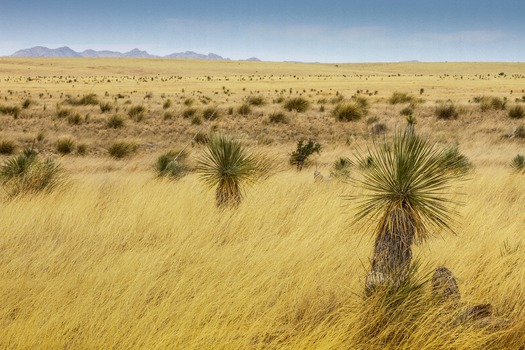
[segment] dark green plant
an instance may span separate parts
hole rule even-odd
[[[56,188],[61,182],[63,178],[63,171],[60,165],[51,158],[47,158],[43,160],[39,159],[37,153],[32,149],[25,149],[21,154],[7,159],[0,167],[0,180],[3,188],[9,197],[11,198],[26,194],[32,194],[40,192],[48,192]]]
[[[351,121],[356,121],[361,119],[366,116],[366,109],[362,108],[358,103],[354,102],[342,102],[337,105],[332,112],[332,116],[337,120],[346,122]]]
[[[125,121],[123,117],[119,115],[115,114],[108,118],[106,122],[106,127],[116,129],[121,128],[125,125]]]
[[[129,117],[136,122],[139,122],[143,120],[146,110],[146,108],[145,107],[141,105],[137,105],[130,108],[130,109],[128,112]]]
[[[249,96],[247,99],[247,103],[253,106],[261,106],[265,104],[266,103],[265,99],[261,96]]]
[[[9,140],[4,140],[0,141],[0,154],[5,155],[9,155],[13,154],[16,148],[16,144],[13,141]]]
[[[515,105],[509,109],[508,114],[509,118],[514,119],[523,119],[525,116],[525,109],[520,105]]]
[[[351,169],[353,165],[351,161],[348,157],[341,157],[334,162],[330,171],[330,175],[332,178],[347,179],[350,177]]]
[[[512,159],[511,166],[512,168],[516,173],[525,172],[525,158],[523,155],[519,154]]]
[[[453,191],[455,181],[463,178],[464,173],[447,169],[459,167],[460,160],[447,157],[447,150],[438,148],[416,134],[405,131],[395,133],[391,143],[375,143],[367,154],[357,153],[357,164],[371,164],[371,166],[361,169],[362,177],[354,179],[355,184],[364,189],[366,193],[357,200],[356,221],[377,222],[374,228],[375,241],[371,269],[366,279],[366,290],[371,293],[380,288],[400,285],[405,279],[412,262],[412,245],[423,242],[441,230],[452,231],[452,226],[458,214],[455,208],[458,203],[449,196]]]
[[[251,112],[251,108],[249,103],[243,103],[238,109],[238,113],[243,116],[248,116]]]
[[[294,110],[299,113],[303,113],[303,112],[307,111],[310,105],[309,101],[301,97],[294,97],[296,98],[291,98],[287,100],[284,104],[284,108],[289,111],[294,111]]]
[[[406,93],[396,91],[392,93],[392,94],[388,101],[391,104],[410,103],[415,101],[414,97]]]
[[[76,105],[95,105],[99,104],[99,101],[96,95],[97,94],[87,94],[89,95],[85,95],[80,98],[67,97],[65,101],[64,101],[66,104],[78,106]]]
[[[0,105],[0,114],[10,115],[14,117],[15,119],[18,118],[18,117],[20,113],[20,107],[18,106],[4,106]]]
[[[183,112],[183,118],[187,119],[191,118],[197,113],[197,109],[195,108],[186,108]]]
[[[111,103],[107,102],[102,102],[98,104],[101,111],[101,113],[106,113],[111,111],[113,107]]]
[[[459,112],[455,104],[450,101],[448,101],[444,103],[440,103],[435,109],[435,113],[438,118],[439,119],[443,119],[447,120],[456,119],[459,117]]]
[[[460,152],[458,146],[452,146],[445,149],[443,153],[443,166],[445,171],[454,172],[461,174],[466,174],[473,169],[473,165],[468,158]]]
[[[84,143],[80,143],[82,144],[78,144],[77,149],[77,154],[81,156],[85,156],[87,154],[88,150],[88,145]]]
[[[209,108],[205,108],[202,112],[202,118],[207,121],[209,120],[212,121],[217,119],[220,118],[221,115],[219,109],[216,107],[207,107]]]
[[[227,136],[222,135],[218,135],[208,139],[206,151],[200,158],[197,163],[196,171],[199,175],[202,181],[210,188],[215,188],[216,196],[216,205],[220,208],[235,207],[240,204],[244,196],[244,189],[246,185],[251,184],[267,174],[272,164],[265,157],[248,152],[241,142]]]
[[[181,178],[191,171],[191,169],[187,163],[188,154],[186,152],[176,151],[169,151],[159,156],[156,161],[154,167],[155,172],[158,177],[163,177],[173,179],[179,179]]]
[[[27,98],[22,102],[22,109],[28,109],[32,103],[33,103],[31,99]]]
[[[279,112],[272,112],[268,117],[268,121],[271,123],[278,123],[287,124],[290,122],[289,118],[285,113]]]
[[[63,155],[69,154],[70,153],[74,151],[75,147],[75,142],[72,138],[68,137],[64,138],[61,138],[57,140],[56,144],[56,148],[57,152]]]
[[[129,156],[136,152],[137,148],[136,144],[129,142],[122,141],[118,141],[116,142],[115,142],[109,147],[108,152],[111,157],[117,159],[121,159]]]
[[[297,142],[296,150],[290,154],[290,161],[289,159],[291,165],[295,165],[298,171],[302,170],[309,162],[309,157],[315,153],[320,154],[321,149],[321,145],[310,139],[306,144],[304,139],[302,139]]]

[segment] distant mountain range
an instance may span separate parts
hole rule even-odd
[[[13,57],[30,57],[34,58],[38,57],[55,58],[159,58],[182,59],[218,60],[230,60],[214,53],[203,54],[190,51],[174,53],[164,56],[152,55],[145,51],[142,51],[136,48],[128,52],[123,53],[114,51],[109,51],[105,50],[101,51],[97,51],[90,49],[81,52],[77,52],[66,46],[54,49],[40,46],[37,46],[32,48],[19,50],[10,56]],[[257,57],[252,57],[246,60],[249,61],[260,61]]]

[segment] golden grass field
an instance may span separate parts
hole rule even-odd
[[[525,102],[525,63],[450,63],[320,64],[114,59],[30,59],[0,58],[0,106],[20,106],[28,97],[32,102],[16,116],[0,114],[0,140],[15,143],[17,150],[33,145],[40,153],[57,158],[65,169],[68,183],[51,193],[0,199],[0,348],[17,349],[525,349],[525,211],[525,175],[512,173],[509,163],[516,154],[525,152],[525,139],[508,136],[525,121],[508,118],[508,108]],[[439,266],[446,266],[457,276],[464,304],[492,303],[495,317],[511,320],[505,328],[494,330],[470,324],[451,325],[449,312],[429,306],[427,292],[422,298],[422,314],[409,309],[403,317],[382,321],[362,295],[373,244],[370,227],[353,224],[354,204],[344,197],[362,191],[343,181],[313,182],[313,167],[297,172],[286,162],[299,138],[313,138],[323,145],[322,153],[314,159],[323,175],[328,176],[333,161],[371,143],[374,124],[386,124],[387,137],[407,123],[399,112],[409,104],[389,104],[388,100],[396,90],[423,100],[413,104],[417,132],[440,145],[456,144],[475,166],[457,197],[463,202],[454,235],[438,232],[435,238],[415,248],[415,254],[421,261],[420,276],[426,276]],[[251,148],[273,155],[280,164],[271,177],[247,189],[246,198],[237,209],[217,210],[213,195],[193,173],[175,182],[156,178],[152,168],[157,156],[169,149],[185,147],[196,133],[232,133]],[[336,95],[365,97],[370,106],[367,118],[353,122],[337,122],[331,115]],[[220,118],[198,124],[183,116],[186,100],[191,98],[197,115],[208,106],[220,110]],[[71,106],[64,103],[68,96],[78,98],[92,93],[112,106],[112,112],[102,113],[99,106]],[[139,146],[135,154],[120,160],[109,157],[107,149],[114,140],[127,140]],[[86,154],[59,155],[54,144],[65,135],[87,148]],[[311,102],[308,112],[285,112],[277,99],[300,96]],[[474,100],[478,95],[507,98],[507,110],[482,110]],[[455,120],[439,120],[434,113],[435,106],[450,99],[461,112]],[[244,117],[236,110],[250,96],[262,96],[267,102]],[[126,113],[137,104],[146,108],[143,120],[133,121]],[[77,124],[56,116],[59,109],[68,109],[81,117]],[[269,123],[268,115],[283,110],[290,122],[286,124]],[[107,128],[106,119],[117,114],[125,120],[122,129]],[[188,149],[192,162],[202,153],[204,146],[193,141]],[[370,327],[383,321],[380,333],[370,334]]]

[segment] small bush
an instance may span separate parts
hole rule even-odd
[[[520,105],[516,105],[509,109],[508,114],[509,118],[514,119],[523,119],[525,116],[525,109]]]
[[[14,118],[18,118],[18,117],[20,113],[20,107],[16,106],[0,106],[0,114],[10,115],[14,117]]]
[[[60,119],[68,118],[70,116],[74,114],[74,112],[70,109],[65,109],[59,108],[56,113],[56,117]]]
[[[469,172],[473,167],[473,165],[468,158],[460,152],[457,146],[453,146],[448,148],[447,148],[443,154],[443,168],[447,171],[461,174],[465,174]]]
[[[186,161],[188,156],[186,152],[174,151],[170,151],[165,153],[158,157],[156,163],[155,161],[154,169],[158,177],[165,177],[173,179],[179,179],[181,178],[191,171],[190,167],[188,166]]]
[[[309,161],[309,157],[314,153],[320,154],[321,148],[321,144],[317,143],[310,139],[305,145],[305,140],[301,140],[297,142],[296,150],[290,154],[290,164],[295,166],[298,171],[302,170],[304,166],[308,165]]]
[[[108,118],[106,122],[106,127],[116,129],[121,128],[124,126],[125,122],[124,118],[119,115],[117,115],[115,114]]]
[[[167,109],[171,107],[172,105],[172,101],[169,99],[167,99],[163,104],[163,109]]]
[[[99,105],[99,107],[101,111],[101,113],[106,113],[111,111],[112,109],[113,108],[111,103],[107,102],[101,102]]]
[[[32,100],[28,98],[26,99],[22,102],[22,109],[28,109],[32,103]]]
[[[25,194],[31,194],[41,192],[48,192],[54,189],[60,184],[63,177],[63,171],[60,165],[56,163],[53,159],[49,158],[42,161],[38,159],[37,153],[32,149],[25,149],[23,153],[17,156],[12,157],[6,160],[0,167],[0,179],[4,190],[10,198]]]
[[[193,105],[195,101],[193,98],[186,98],[183,103],[185,106],[189,107]]]
[[[435,113],[438,118],[439,119],[443,119],[447,120],[456,119],[459,117],[459,113],[456,106],[450,101],[444,103],[442,103],[438,105],[435,109]]]
[[[199,115],[194,115],[191,120],[191,124],[194,125],[201,125],[203,121],[201,116]]]
[[[16,146],[14,142],[9,140],[4,140],[0,141],[0,154],[5,155],[9,155],[13,154],[16,148]]]
[[[514,171],[518,173],[523,172],[525,171],[525,158],[523,155],[519,154],[512,159],[511,166]]]
[[[339,159],[334,162],[330,171],[330,176],[334,178],[346,179],[350,178],[350,172],[352,165],[352,163],[349,158],[345,157],[340,157]]]
[[[129,156],[136,152],[137,148],[137,146],[133,143],[122,141],[118,141],[120,142],[115,142],[109,147],[108,151],[110,156],[116,159],[121,159]]]
[[[187,119],[190,118],[191,118],[196,114],[197,110],[196,108],[186,108],[183,112],[183,118]]]
[[[261,96],[249,96],[247,99],[247,103],[248,103],[253,106],[261,106],[265,104],[266,103],[264,98]]]
[[[247,116],[251,113],[251,109],[250,104],[247,103],[243,103],[238,109],[238,113],[243,116]]]
[[[414,112],[413,107],[409,106],[407,106],[400,111],[400,115],[403,116],[409,116],[413,115]]]
[[[77,150],[77,154],[81,156],[85,156],[87,154],[88,148],[87,144],[83,143],[79,144],[78,143]]]
[[[215,120],[219,118],[220,118],[220,112],[218,108],[216,107],[208,107],[202,111],[202,116],[204,120]]]
[[[66,138],[62,138],[57,140],[56,144],[56,148],[57,152],[63,155],[69,154],[70,153],[74,151],[75,147],[75,142],[72,138],[68,137]]]
[[[71,125],[78,125],[82,122],[82,118],[81,118],[79,113],[74,113],[76,114],[72,114],[68,115],[67,120],[67,122]]]
[[[496,110],[505,110],[507,101],[508,100],[497,97],[485,96],[478,96],[474,98],[474,102],[480,103],[480,107],[481,111]]]
[[[277,123],[288,124],[290,121],[287,115],[281,112],[274,112],[268,116],[268,121],[271,123]]]
[[[525,127],[522,125],[516,128],[513,133],[513,137],[522,139],[525,138]]]
[[[299,113],[303,113],[303,112],[307,111],[310,105],[309,101],[301,97],[295,97],[297,98],[292,98],[287,100],[284,105],[284,108],[289,111],[293,111],[294,110]]]
[[[163,116],[163,119],[166,120],[170,120],[175,118],[175,117],[174,113],[170,112],[171,111],[166,111]]]
[[[361,119],[365,117],[366,113],[360,105],[355,102],[342,102],[336,106],[332,112],[332,116],[338,121],[346,121],[344,122],[352,121],[356,121]]]
[[[95,94],[89,94],[77,99],[70,97],[66,98],[65,103],[71,105],[76,105],[74,106],[83,105],[83,106],[90,105],[95,105],[99,104],[99,101]]]
[[[414,102],[414,97],[406,93],[396,91],[392,93],[392,95],[388,100],[389,103],[392,104],[409,103]]]
[[[208,140],[209,140],[209,136],[205,133],[201,131],[195,135],[194,140],[197,144],[207,144]]]
[[[140,105],[137,105],[130,108],[130,109],[128,112],[129,117],[136,122],[139,122],[143,120],[144,116],[146,110],[144,106]]]

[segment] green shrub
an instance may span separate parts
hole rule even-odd
[[[409,116],[413,115],[414,112],[413,107],[409,106],[407,106],[400,111],[400,115],[403,116]]]
[[[191,118],[196,114],[197,110],[196,108],[186,108],[183,112],[183,118],[187,119],[190,118]]]
[[[83,156],[87,154],[88,148],[87,144],[83,143],[79,144],[78,143],[77,150],[77,154],[81,156]]]
[[[71,114],[67,116],[67,122],[72,125],[78,125],[80,124],[82,120],[79,113],[74,113],[76,114]]]
[[[130,108],[130,109],[128,112],[129,117],[136,122],[139,122],[143,120],[146,109],[145,107],[141,105],[137,105]]]
[[[522,124],[521,126],[519,126],[514,130],[513,137],[521,139],[525,138],[525,128]]]
[[[74,151],[75,147],[75,142],[72,138],[68,137],[64,138],[61,138],[57,140],[56,144],[56,148],[57,152],[63,155],[69,154],[70,153]]]
[[[296,150],[290,154],[290,161],[289,159],[291,165],[295,165],[297,170],[299,171],[303,169],[303,167],[307,166],[309,162],[309,157],[314,153],[320,154],[321,148],[321,144],[317,143],[310,139],[305,145],[305,140],[301,140],[297,142]]]
[[[109,147],[108,151],[110,156],[116,159],[121,159],[129,156],[136,152],[137,148],[136,144],[129,142],[121,141],[117,141],[119,142],[115,142]]]
[[[183,103],[184,105],[189,107],[193,105],[195,101],[193,98],[186,98]]]
[[[205,108],[202,112],[202,116],[204,120],[215,120],[219,118],[220,118],[220,110],[216,107],[207,107],[209,108]]]
[[[287,124],[290,122],[289,118],[285,113],[279,112],[274,112],[268,116],[268,121],[271,123],[278,123]]]
[[[247,99],[247,103],[253,106],[261,106],[265,104],[266,103],[265,99],[261,96],[249,96]]]
[[[474,102],[479,103],[481,111],[496,110],[505,110],[507,101],[508,100],[497,97],[487,96],[478,96],[474,98]]]
[[[171,107],[172,105],[172,101],[169,99],[167,99],[163,104],[163,109],[167,109]]]
[[[457,146],[452,146],[445,149],[442,154],[443,167],[446,171],[453,172],[461,174],[465,174],[469,172],[473,167],[473,165],[469,159],[464,155],[460,152]]]
[[[511,166],[515,172],[519,173],[525,171],[525,158],[523,155],[519,154],[512,159]]]
[[[201,116],[199,115],[194,115],[191,120],[191,124],[194,125],[201,125],[203,121]]]
[[[197,144],[207,144],[208,140],[209,140],[209,136],[205,133],[201,131],[200,131],[195,135],[194,140]]]
[[[14,117],[15,119],[18,118],[18,117],[20,113],[20,107],[16,106],[1,106],[0,104],[0,114],[10,115]]]
[[[70,116],[74,114],[74,112],[70,109],[68,109],[58,108],[56,113],[56,117],[60,119],[68,118]]]
[[[167,111],[166,111],[163,116],[163,119],[166,120],[170,120],[175,118],[175,116],[173,112]]]
[[[356,121],[361,119],[365,117],[366,113],[360,105],[355,102],[342,102],[337,105],[332,112],[332,116],[338,121]]]
[[[119,115],[115,114],[108,118],[106,122],[106,127],[109,128],[117,129],[123,127],[125,123],[125,122],[124,118]]]
[[[334,178],[346,179],[350,178],[350,172],[352,165],[352,163],[350,159],[346,157],[341,157],[334,162],[330,171],[330,176]]]
[[[28,109],[32,103],[32,100],[28,98],[26,98],[22,103],[22,109]]]
[[[110,112],[112,109],[113,108],[111,103],[107,102],[101,102],[99,105],[101,112],[102,113]]]
[[[446,119],[444,120],[456,119],[459,117],[459,113],[456,106],[450,101],[447,101],[447,102],[439,104],[435,109],[435,113],[439,120],[440,119]]]
[[[64,103],[77,106],[80,105],[86,106],[87,105],[95,105],[99,104],[99,101],[95,94],[89,94],[79,98],[67,97]]]
[[[238,109],[238,113],[243,116],[248,116],[251,112],[251,108],[249,103],[243,103]]]
[[[49,192],[58,186],[63,178],[63,171],[60,165],[50,158],[41,161],[38,157],[37,153],[32,149],[25,149],[20,155],[9,158],[0,166],[0,178],[3,189],[10,198],[25,194],[32,194],[40,192]]]
[[[392,95],[388,100],[389,103],[392,104],[409,103],[414,102],[414,97],[406,93],[396,91],[392,93]]]
[[[170,151],[165,153],[158,157],[154,165],[154,169],[158,177],[165,177],[173,179],[179,179],[181,178],[191,171],[191,169],[186,161],[188,156],[187,152],[174,151]]]
[[[294,110],[299,113],[301,113],[307,111],[310,105],[309,101],[301,97],[294,97],[296,98],[291,98],[286,101],[284,105],[284,108],[289,111],[293,111]]]
[[[0,141],[0,154],[5,155],[9,155],[13,154],[16,148],[16,146],[14,142],[9,140],[4,140]]]
[[[509,118],[516,119],[523,119],[525,116],[525,109],[520,105],[516,105],[509,109],[508,114]]]

